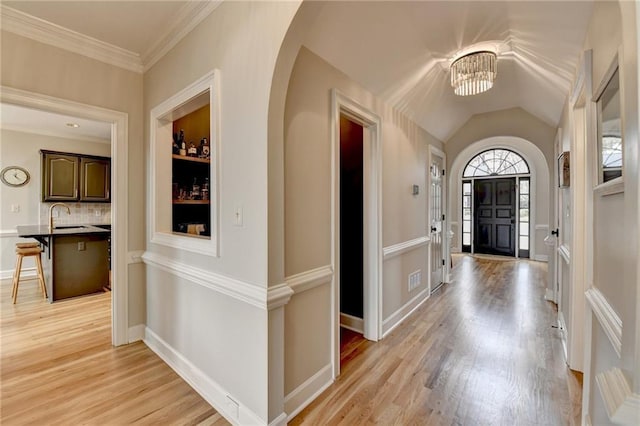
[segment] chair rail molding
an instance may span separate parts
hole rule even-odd
[[[608,338],[617,354],[618,358],[621,358],[622,342],[622,329],[623,325],[620,317],[606,299],[604,295],[595,287],[592,287],[586,291],[586,297],[590,307]]]
[[[330,284],[333,278],[333,269],[329,264],[324,266],[320,267],[286,277],[285,281],[289,287],[293,290],[294,294],[302,293],[318,286]]]
[[[417,238],[405,241],[385,247],[383,249],[383,259],[387,260],[426,245],[430,242],[430,238],[427,236],[422,236]]]

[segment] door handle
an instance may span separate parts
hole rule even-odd
[[[431,228],[431,232],[436,232],[437,230],[437,228],[432,226]]]
[[[551,234],[557,236],[555,237],[559,237],[559,230],[557,227],[556,230],[552,230],[551,233]]]

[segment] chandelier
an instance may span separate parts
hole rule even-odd
[[[464,96],[475,95],[487,91],[493,86],[494,80],[497,74],[497,55],[490,51],[478,51],[463,56],[457,59],[452,63],[450,68],[451,78],[451,84],[454,89],[454,93],[459,96]]]

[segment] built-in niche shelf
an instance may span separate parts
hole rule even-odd
[[[217,256],[218,238],[218,191],[217,186],[219,142],[217,121],[220,113],[217,76],[215,70],[151,110],[151,153],[152,157],[150,202],[151,226],[151,242],[208,255]]]

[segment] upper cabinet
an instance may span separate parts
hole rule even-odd
[[[110,202],[110,159],[105,157],[86,156],[79,154],[48,151],[42,150],[42,201],[48,202],[59,201],[104,202]]]
[[[82,157],[80,159],[80,201],[93,202],[108,202],[110,199],[110,159],[104,158]]]

